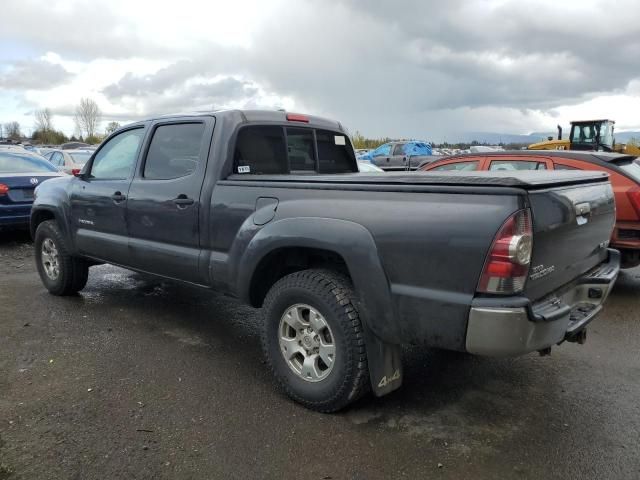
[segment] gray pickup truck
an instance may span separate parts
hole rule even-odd
[[[402,173],[359,175],[351,143],[340,123],[312,116],[262,111],[226,111],[179,116],[167,116],[128,125],[106,138],[79,175],[51,180],[38,187],[30,219],[38,270],[45,287],[54,295],[70,295],[84,289],[91,265],[108,263],[224,292],[263,310],[262,343],[269,366],[286,393],[309,408],[328,413],[344,407],[371,390],[379,397],[402,384],[401,345],[410,343],[488,356],[510,356],[535,351],[547,353],[552,346],[567,341],[584,342],[586,326],[600,310],[619,272],[619,253],[607,247],[614,222],[614,197],[606,174],[595,172]]]

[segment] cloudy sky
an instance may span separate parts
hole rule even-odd
[[[566,124],[573,118],[608,117],[617,120],[617,130],[640,129],[640,3],[636,0],[607,1],[507,0],[390,1],[378,0],[185,0],[177,1],[109,0],[3,0],[0,33],[0,123],[17,120],[28,134],[34,126],[33,111],[47,106],[55,113],[54,126],[73,134],[73,111],[82,96],[93,98],[103,111],[103,125],[112,120],[124,123],[158,113],[221,108],[282,108],[332,117],[368,136],[412,137],[438,141],[454,139],[461,131],[523,133],[554,130],[557,123]]]

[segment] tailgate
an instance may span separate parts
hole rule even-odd
[[[567,284],[605,260],[608,254],[607,248],[615,221],[615,207],[613,191],[609,182],[594,182],[576,186],[559,187],[538,191],[530,191],[529,195],[533,218],[533,249],[529,276],[525,288],[525,294],[532,300],[536,300]]]

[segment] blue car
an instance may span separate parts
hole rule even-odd
[[[386,171],[411,170],[415,170],[419,165],[423,165],[433,159],[432,154],[432,148],[429,143],[420,141],[398,141],[386,143],[369,152],[357,157],[360,160],[369,161],[378,167]]]
[[[34,188],[45,180],[62,176],[55,167],[46,160],[28,152],[6,151],[0,150],[0,228],[15,227],[27,227],[29,223],[30,212],[34,197]]]

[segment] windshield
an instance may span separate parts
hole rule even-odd
[[[612,147],[613,145],[613,125],[607,123],[603,123],[600,127],[599,135],[600,137],[600,144],[605,146]]]
[[[632,162],[618,166],[633,178],[640,183],[640,164],[638,160]]]
[[[23,155],[9,154],[0,152],[0,174],[5,173],[25,173],[48,172],[57,172],[56,168],[44,159],[40,159],[35,157]]]
[[[74,163],[80,165],[84,165],[89,159],[92,154],[88,152],[67,152],[72,158]]]
[[[600,145],[611,147],[613,144],[613,125],[603,122],[604,123],[586,124],[574,124],[571,133],[571,142],[581,144],[595,144],[597,139]]]

